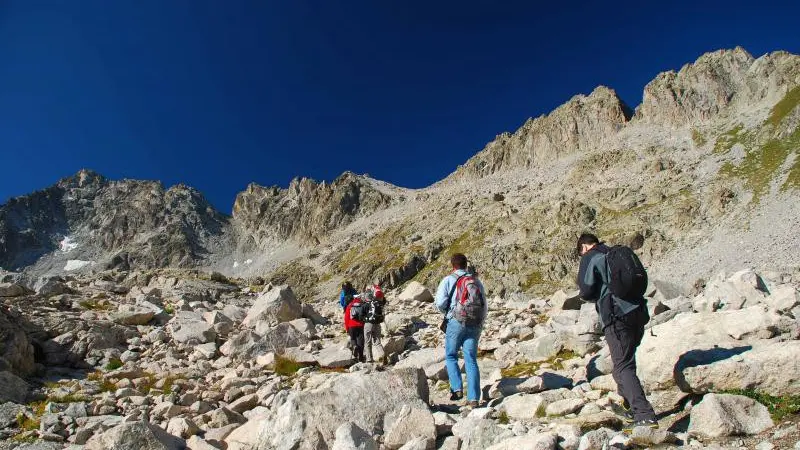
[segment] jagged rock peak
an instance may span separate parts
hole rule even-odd
[[[371,214],[390,205],[392,201],[392,197],[374,188],[367,178],[350,172],[345,172],[331,183],[319,182],[309,178],[294,178],[285,190],[276,186],[264,187],[252,183],[236,197],[232,214],[240,231],[251,236],[256,243],[263,243],[272,238],[283,239],[292,238],[304,242],[317,242],[331,230],[347,225],[357,218]]]
[[[631,110],[618,96],[614,90],[604,86],[599,86],[589,95],[577,95],[548,114],[529,120],[515,132],[500,134],[479,153],[464,164],[456,173],[456,177],[467,175],[481,177],[502,171],[527,168],[560,158],[565,155],[580,151],[584,151],[602,144],[609,137],[616,133],[630,118]]]
[[[90,169],[81,169],[75,174],[71,176],[63,178],[55,185],[63,189],[78,188],[82,188],[90,185],[99,186],[106,185],[109,181],[106,177]]]
[[[633,120],[675,126],[702,123],[721,115],[732,113],[755,106],[765,100],[768,107],[784,96],[787,91],[800,83],[800,57],[783,51],[767,54],[756,59],[743,48],[737,47],[731,50],[721,50],[704,54],[693,63],[686,64],[678,72],[672,71],[663,72],[645,86],[642,103],[637,109]]]

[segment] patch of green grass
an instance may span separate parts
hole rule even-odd
[[[790,153],[800,147],[800,127],[790,137],[780,140],[772,139],[759,148],[747,152],[742,162],[738,165],[728,162],[721,167],[720,174],[729,177],[735,177],[743,179],[746,187],[753,192],[753,203],[758,203],[762,195],[768,192],[772,181]],[[789,180],[781,188],[786,189]],[[797,176],[792,177],[793,184]]]
[[[500,412],[497,417],[497,420],[499,424],[505,425],[509,424],[510,420],[508,414],[504,411],[500,411]]]
[[[522,362],[508,368],[501,370],[501,375],[505,378],[511,378],[532,376],[545,364],[549,364],[550,368],[557,370],[564,370],[563,361],[565,361],[579,356],[579,355],[570,350],[562,349],[557,355],[545,361],[533,362]]]
[[[82,300],[77,303],[81,306],[86,309],[91,310],[105,311],[110,309],[111,305],[107,302],[101,303],[94,299],[85,299],[87,300]]]
[[[775,396],[749,389],[735,389],[722,391],[721,393],[739,395],[745,396],[757,401],[768,408],[774,421],[779,421],[788,416],[800,413],[800,396]]]
[[[274,370],[275,374],[286,376],[290,376],[293,375],[302,368],[307,366],[304,364],[300,363],[288,358],[281,356],[276,356],[275,359]]]
[[[105,369],[108,371],[112,371],[117,369],[123,366],[124,365],[122,361],[118,358],[113,358],[106,364]]]
[[[87,374],[86,380],[93,381],[98,383],[101,392],[111,392],[117,389],[115,384],[109,380],[105,379],[101,371],[97,371]]]
[[[174,387],[176,382],[185,378],[178,376],[173,375],[169,375],[164,378],[161,389],[165,393],[163,394],[168,394],[172,393]]]
[[[777,127],[783,120],[789,114],[800,104],[800,86],[797,86],[786,94],[783,99],[774,106],[769,117],[765,122]]]
[[[696,129],[692,129],[691,133],[692,139],[697,147],[701,147],[706,144],[707,141],[705,137],[700,131]]]
[[[785,191],[791,188],[800,189],[800,128],[798,128],[787,138],[783,141],[785,146],[788,151],[793,151],[795,154],[795,158],[792,165],[789,169],[787,178],[781,187],[781,191]]]
[[[740,136],[740,132],[745,128],[740,124],[721,134],[717,139],[714,145],[714,153],[727,153],[736,143],[742,143],[744,135]]]

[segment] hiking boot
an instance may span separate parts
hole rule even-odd
[[[624,404],[620,405],[615,403],[611,403],[611,411],[616,415],[621,417],[625,423],[630,423],[634,422],[634,417],[631,409]]]
[[[638,420],[624,427],[623,431],[627,432],[631,432],[634,428],[641,427],[653,428],[654,429],[659,427],[658,422],[654,419],[641,419],[643,420]]]
[[[463,394],[462,391],[458,390],[460,391],[451,391],[450,400],[453,401],[457,401],[462,399],[463,398]]]

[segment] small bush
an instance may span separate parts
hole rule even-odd
[[[168,314],[173,315],[175,311],[175,309],[173,305],[171,304],[166,304],[163,309]]]
[[[767,407],[774,421],[779,421],[787,416],[800,413],[800,396],[774,396],[748,389],[736,389],[723,391],[721,393],[745,396],[757,401]]]
[[[90,310],[96,310],[103,311],[108,310],[112,307],[109,303],[104,303],[102,304],[97,301],[93,299],[89,299],[85,300],[82,300],[77,303],[84,308]]]
[[[508,414],[504,411],[500,411],[500,412],[497,417],[497,420],[499,424],[505,425],[509,423],[510,421]]]
[[[108,371],[112,371],[117,369],[123,366],[124,365],[120,359],[118,358],[113,358],[106,364],[105,369]]]
[[[297,371],[306,366],[305,364],[299,363],[289,358],[284,357],[280,356],[276,356],[274,368],[274,372],[279,375],[287,376],[295,374]]]

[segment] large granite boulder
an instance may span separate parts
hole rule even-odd
[[[382,434],[392,426],[386,419],[392,420],[391,413],[395,411],[398,405],[406,404],[413,409],[426,409],[428,400],[428,386],[422,371],[418,369],[403,369],[384,372],[343,374],[331,377],[314,390],[290,393],[280,406],[273,405],[273,410],[261,416],[253,417],[244,425],[230,434],[225,440],[228,450],[250,450],[256,448],[286,448],[309,449],[332,447],[336,438],[336,431],[345,418],[369,434]]]
[[[297,300],[292,290],[289,286],[284,285],[275,287],[260,295],[248,312],[242,323],[245,327],[255,328],[256,332],[260,334],[267,329],[279,323],[291,321],[302,317],[302,306]]]

